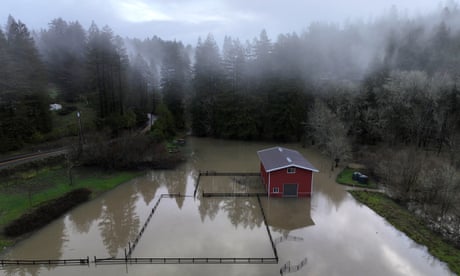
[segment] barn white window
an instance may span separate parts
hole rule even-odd
[[[279,193],[279,188],[278,187],[274,187],[273,189],[273,193]]]
[[[296,172],[296,168],[294,167],[291,167],[287,168],[287,173],[290,174],[295,174]]]

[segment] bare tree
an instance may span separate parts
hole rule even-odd
[[[418,186],[423,163],[425,158],[421,152],[414,149],[406,149],[402,150],[388,150],[376,156],[377,160],[376,163],[377,165],[376,172],[386,186],[389,194],[392,197],[398,201],[403,202],[408,202],[414,199],[414,194]]]
[[[317,99],[314,104],[313,108],[309,114],[309,124],[313,134],[307,134],[307,136],[311,136],[320,149],[331,159],[331,169],[332,171],[340,160],[347,160],[350,156],[351,148],[350,143],[347,137],[347,129],[342,121],[329,109],[325,103]]]
[[[443,218],[454,210],[458,197],[458,193],[460,190],[460,179],[456,169],[444,160],[434,160],[425,166],[427,167],[422,171],[421,178],[421,188],[420,190],[421,194],[420,198],[425,206],[424,210],[430,210],[435,217]]]

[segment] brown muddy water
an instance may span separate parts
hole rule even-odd
[[[203,198],[200,192],[256,192],[263,191],[256,178],[220,177],[202,177],[196,197],[193,197],[198,170],[250,172],[257,172],[259,167],[256,151],[275,145],[271,144],[189,138],[184,149],[190,157],[188,162],[174,171],[153,171],[122,185],[92,201],[73,210],[17,245],[0,258],[9,259],[51,259],[123,257],[125,248],[135,239],[161,195],[168,193],[180,193],[186,197],[162,198],[157,208],[133,252],[132,257],[274,258],[274,254],[262,215],[262,204],[279,257],[279,264],[162,264],[63,266],[0,267],[0,275],[194,275],[198,276],[225,275],[280,275],[280,268],[289,261],[293,267],[306,259],[306,264],[298,271],[285,274],[294,275],[453,275],[445,265],[430,255],[424,247],[415,243],[365,206],[358,203],[342,187],[334,183],[335,175],[329,172],[329,162],[314,150],[300,148],[296,145],[283,145],[300,150],[321,172],[314,177],[314,193],[311,198],[295,199],[275,199],[261,198],[261,205],[255,197],[241,198],[218,197]]]

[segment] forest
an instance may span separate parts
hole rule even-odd
[[[113,33],[109,26],[100,27],[94,22],[86,30],[78,21],[68,22],[61,18],[53,19],[47,29],[30,31],[24,23],[10,16],[0,34],[0,152],[17,150],[28,144],[40,143],[63,138],[53,133],[52,112],[48,106],[53,103],[63,104],[62,115],[75,111],[79,104],[95,110],[94,128],[90,131],[103,130],[112,139],[146,124],[148,112],[159,116],[150,135],[156,141],[166,141],[189,132],[194,135],[230,139],[300,142],[317,147],[331,159],[331,170],[336,161],[354,160],[367,164],[375,177],[388,186],[388,193],[399,202],[412,206],[438,230],[459,241],[459,230],[450,227],[460,220],[459,192],[460,182],[458,171],[460,164],[460,8],[451,4],[425,16],[409,17],[393,9],[383,16],[368,22],[358,21],[341,24],[313,23],[301,33],[279,34],[275,40],[268,35],[269,30],[263,30],[251,41],[241,41],[235,37],[226,37],[223,42],[216,41],[211,33],[206,38],[197,38],[196,46],[186,45],[179,41],[166,41],[156,36],[147,39],[123,38]]]

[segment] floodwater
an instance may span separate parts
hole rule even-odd
[[[189,161],[173,171],[152,171],[143,176],[126,183],[90,202],[80,206],[18,244],[0,258],[11,259],[51,259],[124,257],[125,250],[135,239],[148,218],[153,207],[158,203],[157,207],[132,253],[132,257],[261,258],[274,258],[274,253],[262,214],[262,209],[265,214],[279,258],[279,264],[153,264],[66,266],[54,266],[0,267],[0,275],[193,275],[200,276],[223,275],[280,275],[280,269],[288,262],[293,267],[304,261],[299,271],[287,273],[293,275],[452,275],[445,264],[432,257],[423,246],[416,244],[367,207],[356,202],[343,187],[334,183],[335,174],[329,172],[329,163],[318,152],[295,145],[282,145],[300,150],[321,172],[314,177],[314,193],[311,198],[295,199],[274,199],[250,197],[233,198],[225,197],[202,197],[202,192],[264,192],[255,178],[210,176],[202,177],[195,198],[194,194],[198,170],[245,172],[258,172],[259,166],[256,151],[275,145],[271,144],[191,138],[184,149],[189,156]],[[181,197],[160,197],[168,193],[180,193]]]

